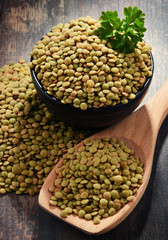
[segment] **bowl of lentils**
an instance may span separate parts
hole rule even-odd
[[[117,40],[118,35],[114,36],[115,30],[112,36],[105,36],[108,21],[104,21],[102,16],[99,20],[86,16],[69,22],[64,24],[60,23],[53,27],[50,32],[43,36],[32,49],[30,66],[32,78],[39,95],[49,110],[68,124],[78,128],[97,129],[101,129],[109,126],[115,124],[133,112],[141,102],[147,92],[152,79],[154,67],[153,59],[150,45],[143,41],[139,41],[135,44],[130,45],[125,43],[125,49],[111,40]],[[127,38],[131,41],[131,36]]]

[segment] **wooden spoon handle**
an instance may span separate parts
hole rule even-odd
[[[151,123],[154,129],[157,129],[157,133],[163,121],[167,115],[168,113],[168,77],[160,88],[155,94],[145,105],[146,108],[150,117],[151,121]]]

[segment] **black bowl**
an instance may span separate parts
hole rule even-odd
[[[37,79],[34,69],[31,69],[31,73],[34,84],[39,96],[44,103],[51,112],[57,117],[64,121],[68,124],[76,128],[85,129],[102,129],[109,126],[117,123],[132,113],[136,109],[143,99],[147,92],[152,79],[153,74],[146,81],[142,88],[140,88],[134,99],[128,100],[128,104],[118,104],[114,106],[111,106],[99,108],[92,108],[85,110],[78,109],[73,106],[69,104],[64,104],[62,103],[54,97],[48,94]],[[152,54],[150,54],[151,62],[151,68],[152,74],[154,70],[154,63]]]

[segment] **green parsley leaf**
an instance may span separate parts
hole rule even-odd
[[[138,41],[142,41],[142,37],[144,36],[144,33],[146,30],[145,26],[144,28],[145,15],[141,10],[136,7],[132,8],[130,5],[128,8],[124,8],[123,12],[125,16],[125,19],[121,20],[118,16],[118,15],[117,11],[111,12],[113,11],[102,12],[102,14],[99,20],[100,22],[101,27],[98,28],[100,38],[110,41],[113,48],[126,53],[134,52],[135,48],[137,47],[136,45]]]
[[[113,33],[114,29],[109,22],[102,22],[101,26],[103,27],[99,28],[99,32],[100,36],[102,39],[106,39],[112,37],[113,37]]]

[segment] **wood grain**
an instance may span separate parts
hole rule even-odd
[[[155,65],[155,70],[153,79],[148,93],[142,103],[143,104],[151,98],[167,77],[168,63],[168,29],[167,25],[168,21],[168,5],[167,0],[133,0],[56,0],[0,0],[0,35],[1,39],[0,46],[0,67],[11,62],[16,62],[23,57],[29,63],[29,53],[36,42],[55,25],[59,22],[64,22],[83,16],[90,15],[93,17],[98,18],[103,10],[118,10],[120,17],[124,7],[129,5],[133,6],[137,5],[142,11],[146,13],[146,19],[145,24],[148,30],[145,34],[145,41],[149,43],[153,48],[153,53]],[[17,196],[14,194],[9,194],[4,196],[0,196],[0,210],[1,214],[0,221],[0,239],[5,240],[22,240],[37,239],[44,240],[48,239],[67,240],[82,240],[86,239],[107,240],[115,239],[120,240],[145,240],[149,239],[156,240],[166,240],[168,235],[167,221],[168,219],[168,190],[167,186],[168,180],[168,166],[167,162],[168,154],[168,141],[167,132],[168,118],[166,118],[160,130],[157,141],[155,150],[154,161],[151,178],[145,194],[136,208],[125,221],[111,231],[100,236],[89,236],[59,220],[39,208],[37,202],[37,196],[32,198],[28,196]]]

